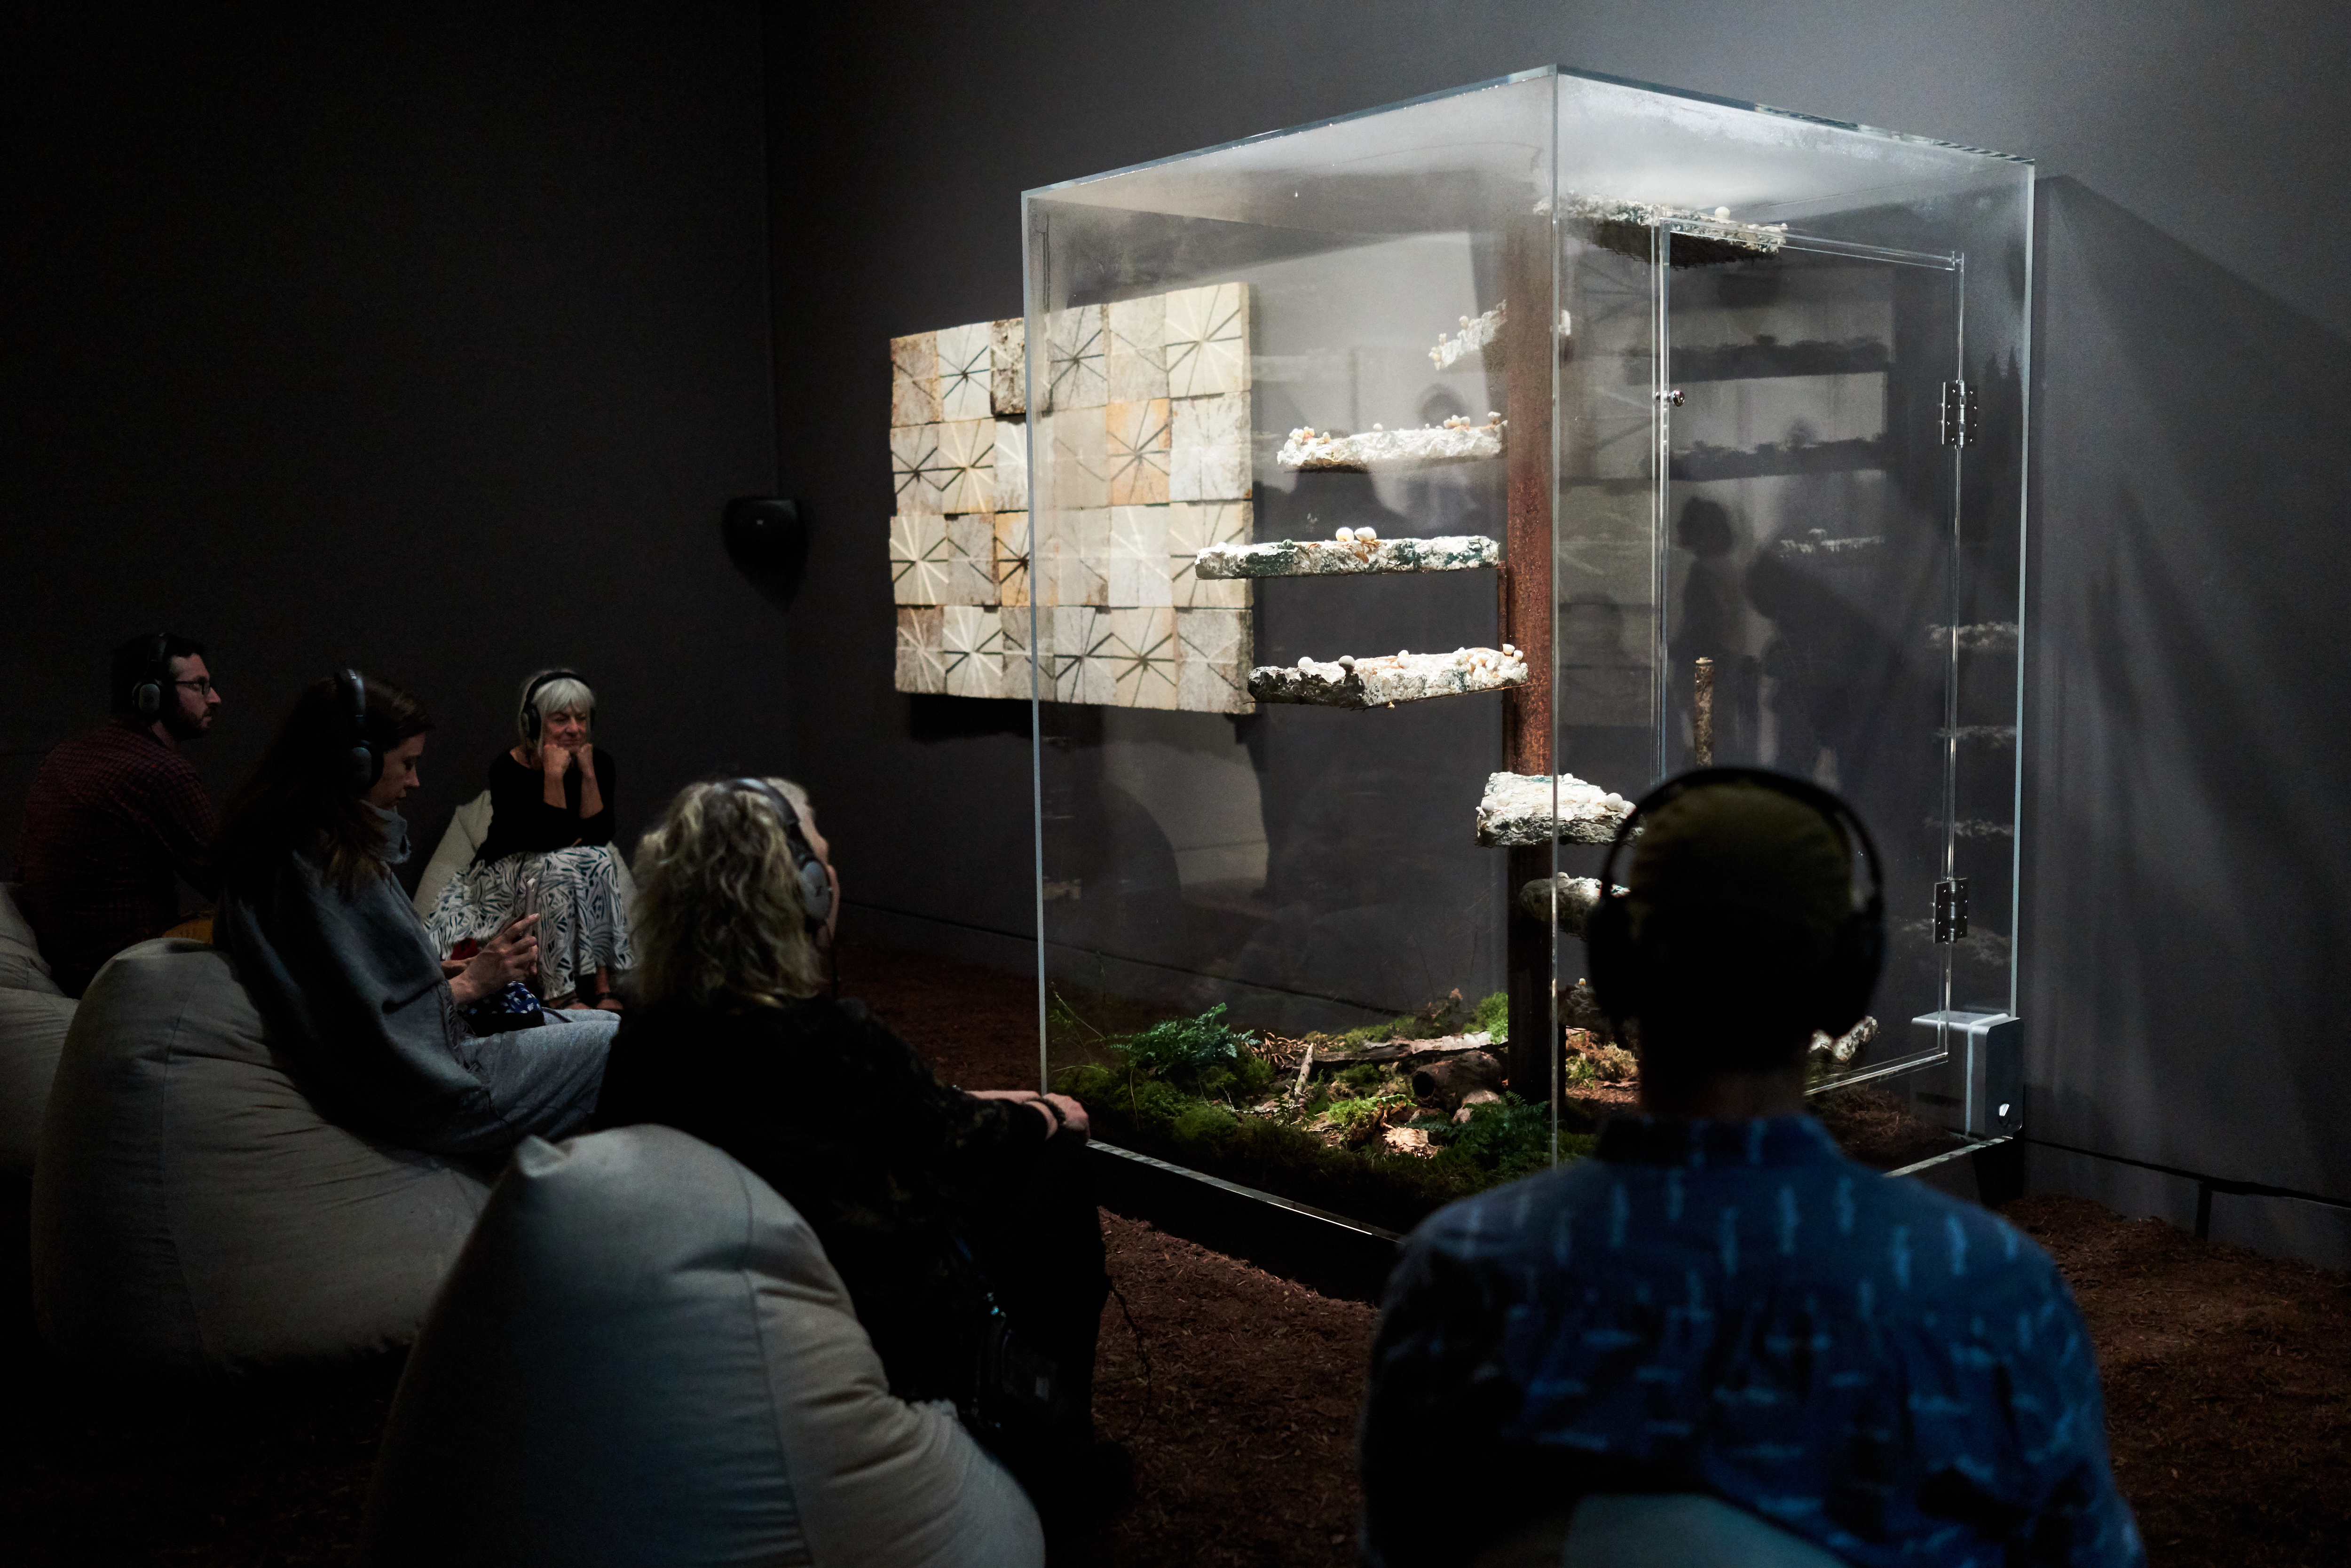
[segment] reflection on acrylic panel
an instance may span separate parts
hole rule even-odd
[[[897,509],[888,530],[897,639],[894,683],[898,690],[981,697],[1029,696],[1029,609],[1036,608],[1040,695],[1065,703],[1246,714],[1253,601],[1248,580],[1200,580],[1194,563],[1201,549],[1251,540],[1253,482],[1248,287],[1225,283],[1054,312],[1048,320],[1037,424],[1050,460],[1050,494],[1032,511],[1029,488],[1024,322],[1012,319],[893,339],[891,453]]]

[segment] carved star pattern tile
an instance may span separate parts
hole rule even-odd
[[[1050,612],[1053,623],[1054,696],[1057,701],[1113,706],[1116,702],[1114,648],[1109,613],[1090,607],[1063,605]]]
[[[993,512],[996,504],[995,463],[997,427],[993,418],[983,418],[945,422],[936,427],[939,439],[935,460],[942,510],[948,513]]]
[[[992,413],[998,418],[1024,416],[1027,412],[1025,319],[1015,318],[989,323]]]
[[[946,589],[950,559],[945,518],[935,512],[901,512],[892,518],[889,541],[894,602],[901,605],[937,605]]]
[[[1245,391],[1249,385],[1248,298],[1247,285],[1223,284],[1171,292],[1165,296],[1165,360],[1170,394],[1180,398]]]
[[[1107,335],[1104,369],[1108,384],[1107,400],[1114,403],[1166,398],[1169,392],[1165,359],[1165,295],[1154,295],[1108,305],[1106,313]]]
[[[1164,710],[1176,707],[1178,663],[1176,614],[1172,608],[1114,609],[1109,612],[1108,655],[1115,705]]]
[[[1029,655],[1032,612],[1029,609],[1007,607],[998,611],[1004,675],[1004,696],[1024,698],[1032,695],[1032,678],[1041,676],[1041,695],[1050,699],[1052,694],[1052,663],[1049,655],[1041,672],[1032,671]],[[1040,618],[1051,615],[1050,610],[1034,612]]]
[[[895,426],[934,423],[939,419],[936,332],[924,332],[891,340],[893,374],[892,424]]]
[[[1169,498],[1169,460],[1172,432],[1168,400],[1111,403],[1107,408],[1105,446],[1109,503],[1113,506],[1136,506],[1164,503]]]
[[[1105,603],[1116,607],[1156,607],[1172,605],[1167,537],[1171,507],[1161,506],[1113,507],[1110,510],[1109,556],[1105,570]]]
[[[1211,545],[1249,543],[1252,536],[1252,506],[1249,501],[1217,501],[1213,502],[1178,502],[1169,507],[1166,538],[1171,601],[1179,607],[1246,609],[1250,603],[1250,580],[1200,580],[1196,573],[1196,553]]]
[[[942,648],[945,612],[937,607],[908,608],[897,610],[894,685],[898,691],[920,694],[940,694],[945,690]]]
[[[938,486],[938,427],[936,423],[893,427],[890,438],[896,505],[900,510],[942,511],[944,498]]]
[[[1001,614],[997,609],[951,605],[944,610],[940,659],[943,671],[943,690],[949,695],[992,698],[1003,695],[1004,674]]]
[[[1102,407],[1055,410],[1041,420],[1048,446],[1047,460],[1039,466],[1046,490],[1045,504],[1065,509],[1106,507],[1110,497],[1107,452],[1107,412]]]
[[[1055,601],[1063,607],[1108,605],[1107,570],[1110,563],[1110,511],[1106,508],[1086,508],[1061,513],[1055,520],[1055,537],[1059,547]]]
[[[1177,706],[1188,711],[1247,713],[1255,711],[1255,703],[1248,696],[1246,678],[1252,661],[1251,613],[1246,610],[1187,609],[1175,612],[1178,646],[1177,667]]]
[[[1056,411],[1101,407],[1108,401],[1104,362],[1107,335],[1104,307],[1093,306],[1061,310],[1053,315],[1049,331],[1047,408]]]
[[[1028,427],[1025,420],[998,420],[995,424],[995,511],[1026,511],[1029,503],[1028,486]]]
[[[1029,533],[1029,517],[1026,511],[997,512],[991,520],[997,595],[995,601],[1007,607],[1026,606],[1029,601],[1031,578]]]
[[[994,515],[987,513],[951,515],[945,519],[946,567],[938,603],[957,606],[992,605],[998,602],[996,575]]]
[[[1175,400],[1172,407],[1169,495],[1173,500],[1217,500],[1247,498],[1251,495],[1253,479],[1249,422],[1250,397],[1245,392]]]
[[[936,336],[937,366],[936,378],[941,419],[947,421],[992,418],[992,354],[989,322],[940,329]]]

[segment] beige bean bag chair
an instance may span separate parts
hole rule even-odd
[[[65,1038],[78,1004],[61,994],[7,885],[0,883],[0,1177],[30,1178],[40,1123]]]
[[[63,1357],[106,1372],[192,1374],[309,1365],[363,1356],[413,1340],[487,1195],[482,1176],[449,1160],[380,1146],[324,1121],[272,1061],[256,1012],[222,953],[192,942],[163,938],[131,946],[99,973],[73,1018],[42,1125],[32,1190],[35,1307],[45,1340]]]
[[[943,1406],[911,1406],[889,1396],[882,1366],[813,1231],[772,1189],[724,1153],[674,1129],[647,1125],[518,1146],[410,1358],[391,1416],[362,1529],[360,1564],[561,1568],[661,1563],[896,1568],[1041,1564],[1040,1526],[1022,1490]]]
[[[486,789],[475,799],[458,809],[422,874],[412,903],[420,916],[429,916],[444,884],[471,864],[490,826],[493,802]],[[622,847],[616,842],[613,846],[619,888],[625,905],[633,911],[638,895]]]

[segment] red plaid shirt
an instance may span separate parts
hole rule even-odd
[[[134,722],[118,720],[58,745],[38,768],[26,802],[16,858],[20,904],[58,984],[68,995],[79,996],[102,963],[124,947],[159,934],[179,921],[178,876],[209,894],[218,892],[218,876],[203,862],[214,831],[214,809],[190,761]]]

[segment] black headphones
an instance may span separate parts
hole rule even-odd
[[[373,787],[382,774],[383,754],[369,740],[367,734],[368,704],[364,680],[357,670],[346,667],[332,678],[344,689],[348,703],[350,745],[348,754],[350,780],[358,791],[363,793]]]
[[[831,914],[833,900],[831,884],[823,863],[818,859],[807,838],[798,810],[782,792],[762,779],[739,778],[731,781],[734,788],[763,794],[776,808],[794,863],[799,898],[808,929],[811,932],[820,929]]]
[[[1625,1019],[1639,1016],[1663,979],[1658,955],[1642,953],[1632,936],[1628,890],[1618,887],[1613,873],[1619,855],[1636,837],[1644,820],[1689,791],[1722,784],[1741,783],[1765,789],[1810,807],[1841,832],[1848,846],[1856,846],[1867,871],[1869,888],[1865,902],[1842,923],[1830,955],[1811,976],[1813,994],[1807,1003],[1812,1026],[1835,1035],[1847,1030],[1865,1014],[1883,966],[1885,945],[1883,875],[1874,841],[1859,817],[1837,795],[1809,781],[1767,769],[1719,766],[1686,772],[1649,791],[1621,822],[1600,871],[1601,897],[1586,920],[1584,934],[1592,987],[1601,1008],[1620,1030]]]
[[[539,690],[556,680],[567,678],[577,680],[582,679],[575,672],[567,668],[556,668],[535,678],[528,685],[522,698],[519,716],[527,739],[534,746],[538,743],[542,727],[542,718],[533,700]]]
[[[130,695],[134,709],[141,718],[153,719],[164,711],[166,692],[171,680],[168,665],[169,632],[159,632],[155,635],[150,657],[150,670],[148,674],[131,687]]]

